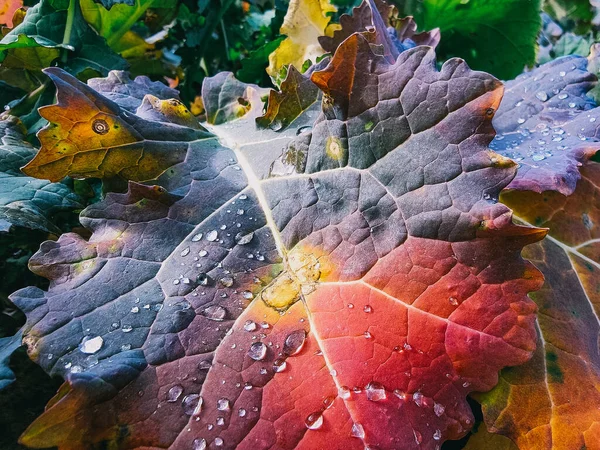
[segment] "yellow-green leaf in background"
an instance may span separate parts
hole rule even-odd
[[[269,66],[266,71],[272,77],[276,76],[284,65],[293,64],[299,71],[306,60],[310,60],[314,63],[317,58],[325,53],[318,41],[319,36],[330,35],[340,26],[330,23],[329,13],[335,12],[336,8],[327,0],[291,0],[281,28],[280,33],[288,36],[269,57]]]

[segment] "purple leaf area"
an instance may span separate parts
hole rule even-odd
[[[596,77],[587,70],[588,59],[577,56],[567,56],[545,64],[534,70],[506,83],[504,98],[493,121],[497,134],[490,147],[501,155],[511,158],[519,163],[519,169],[508,189],[530,190],[534,192],[557,191],[570,196],[580,178],[579,167],[600,149],[600,110],[586,94],[596,84]]]

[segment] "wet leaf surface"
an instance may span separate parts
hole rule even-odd
[[[347,38],[325,69],[312,73],[311,80],[323,93],[322,110],[315,119],[308,111],[282,132],[256,128],[255,120],[263,113],[260,91],[225,74],[206,81],[203,90],[208,132],[133,114],[56,68],[49,72],[59,89],[58,104],[43,111],[53,124],[40,135],[47,164],[38,164],[44,175],[55,180],[66,175],[93,176],[115,172],[106,157],[116,148],[143,161],[155,141],[161,143],[151,171],[140,171],[139,164],[117,174],[131,180],[127,193],[114,193],[83,211],[80,221],[93,233],[88,241],[71,232],[44,244],[29,264],[34,272],[50,279],[50,289],[25,288],[11,298],[28,315],[23,337],[31,357],[49,373],[67,380],[44,414],[21,437],[30,446],[54,445],[67,449],[96,445],[130,448],[148,446],[177,449],[235,447],[321,448],[334,441],[345,448],[435,448],[446,440],[463,437],[474,423],[466,395],[495,386],[499,368],[526,362],[535,348],[535,307],[525,294],[541,286],[540,272],[520,258],[522,247],[543,238],[544,231],[512,224],[510,210],[493,200],[515,175],[516,165],[486,148],[493,136],[491,121],[503,89],[494,77],[470,70],[462,60],[450,60],[437,71],[434,51],[425,46],[406,50],[393,61],[372,51],[377,34],[368,32]],[[62,164],[56,142],[68,142],[71,136],[84,136]],[[71,133],[78,126],[90,128],[100,117],[109,125],[105,134]],[[122,139],[124,129],[134,142]]]
[[[600,440],[600,412],[597,407],[599,403],[600,361],[598,352],[599,322],[598,296],[600,280],[599,222],[600,224],[598,180],[600,176],[600,166],[595,155],[599,148],[596,121],[599,109],[585,94],[594,85],[592,76],[586,71],[587,59],[579,57],[559,58],[535,70],[529,75],[508,83],[507,92],[494,123],[505,140],[495,140],[492,147],[499,151],[512,136],[522,134],[519,145],[503,153],[510,156],[513,151],[523,158],[516,178],[501,195],[501,200],[515,211],[518,220],[550,229],[547,238],[542,242],[526,248],[522,254],[541,270],[545,278],[543,289],[529,295],[538,305],[538,344],[533,359],[522,366],[503,370],[498,386],[489,393],[480,396],[489,430],[507,435],[522,449],[554,448],[559,449],[594,448]],[[558,91],[549,92],[545,83],[553,83]],[[548,92],[548,98],[541,96],[538,92]],[[535,155],[546,156],[537,162]]]

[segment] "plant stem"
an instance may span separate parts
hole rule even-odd
[[[63,37],[62,45],[67,46],[71,46],[71,37],[74,21],[77,4],[78,0],[70,0],[67,12],[67,16],[64,34]],[[64,47],[61,58],[63,63],[67,61],[68,53],[68,49]]]

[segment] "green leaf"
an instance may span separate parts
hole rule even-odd
[[[19,57],[25,61],[24,68],[29,70],[38,71],[49,62],[56,53],[49,54],[48,50],[65,49],[69,51],[69,57],[65,66],[70,73],[77,75],[88,69],[92,69],[100,74],[105,75],[112,69],[123,69],[127,67],[127,63],[115,53],[110,50],[104,39],[96,34],[85,21],[79,9],[75,10],[73,26],[69,37],[65,36],[65,28],[67,20],[67,11],[54,9],[50,0],[44,0],[29,9],[23,22],[6,35],[0,42],[0,61],[4,60],[18,49],[28,49],[30,53],[25,56],[22,52]],[[64,44],[65,38],[70,44]],[[47,49],[40,52],[40,47]]]
[[[113,0],[103,0],[101,5],[93,0],[81,0],[81,9],[84,17],[89,24],[97,31],[99,35],[105,38],[109,47],[115,48],[121,39],[147,10],[152,7],[173,8],[176,4],[176,0],[133,0],[125,2],[117,2]],[[102,5],[107,6],[107,4],[112,4],[109,10],[105,9]]]
[[[540,0],[425,0],[421,3],[409,0],[397,1],[406,14],[414,15],[420,27],[427,30],[439,27],[442,35],[441,42],[438,48],[438,58],[444,60],[454,56],[463,57],[472,68],[487,71],[503,79],[512,78],[522,72],[525,67],[532,66],[535,62],[537,36],[541,26],[540,11]]]
[[[269,63],[269,55],[278,48],[280,44],[286,37],[281,36],[250,52],[249,56],[241,61],[242,68],[236,73],[239,80],[250,83],[258,83],[264,76],[266,68]]]

